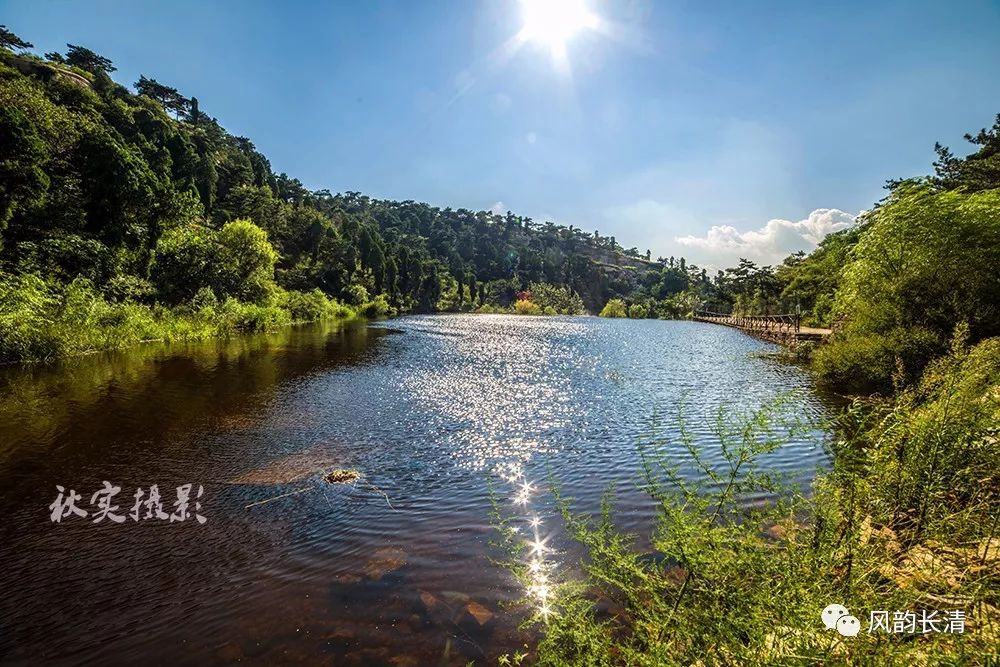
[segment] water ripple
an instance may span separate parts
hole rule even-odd
[[[403,318],[365,328],[304,327],[272,336],[177,347],[151,347],[46,370],[9,370],[0,375],[0,483],[5,521],[0,533],[4,596],[0,596],[0,659],[135,662],[150,655],[182,664],[224,663],[240,657],[259,662],[316,661],[320,655],[340,664],[438,661],[446,645],[456,661],[482,660],[519,647],[526,639],[499,603],[518,596],[510,577],[490,564],[489,488],[497,484],[524,519],[525,546],[538,573],[532,592],[544,608],[548,570],[566,561],[545,500],[548,476],[557,480],[583,511],[596,511],[603,490],[615,484],[626,528],[638,530],[650,522],[653,506],[636,487],[639,443],[654,436],[679,453],[680,417],[708,463],[723,461],[712,424],[720,408],[749,411],[788,391],[800,392],[788,411],[818,417],[825,408],[805,373],[757,354],[773,348],[729,328],[686,322],[454,315]],[[91,492],[106,478],[123,487],[123,495],[155,482],[168,489],[186,482],[205,484],[205,526],[127,523],[116,526],[49,522],[46,507],[60,483]],[[828,458],[815,437],[801,437],[767,457],[767,468],[806,481]],[[322,471],[331,467],[358,469],[364,483],[334,486],[322,482]]]

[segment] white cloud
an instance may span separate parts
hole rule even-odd
[[[537,140],[537,136],[535,132],[528,132],[526,136],[526,141],[530,144],[535,144]]]
[[[744,257],[763,264],[779,263],[785,256],[798,251],[810,251],[827,235],[847,228],[854,224],[856,216],[837,209],[816,209],[806,218],[796,222],[780,219],[771,219],[760,229],[742,232],[729,225],[712,226],[704,236],[689,235],[675,238],[676,243],[687,248],[696,249],[711,257],[713,265],[726,265]]]
[[[507,208],[502,201],[497,201],[489,208],[490,212],[496,215],[503,215],[507,210]]]

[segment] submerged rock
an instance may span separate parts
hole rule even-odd
[[[455,604],[462,604],[470,600],[470,596],[464,593],[457,591],[447,591],[441,591],[440,596],[450,603]]]
[[[325,639],[328,640],[334,640],[352,642],[356,640],[357,636],[353,630],[341,627],[342,628],[337,628],[326,634]]]
[[[433,613],[441,604],[440,600],[432,594],[426,591],[420,591],[419,595],[423,608],[426,613]]]
[[[471,599],[465,606],[464,610],[479,626],[483,627],[490,623],[494,618],[494,614],[487,608]]]
[[[384,576],[401,568],[406,564],[406,554],[403,550],[393,547],[388,547],[377,550],[364,566],[363,571],[368,578],[374,580],[379,580]]]
[[[494,613],[481,604],[473,600],[469,600],[459,611],[453,622],[460,629],[465,633],[465,639],[471,642],[469,646],[464,646],[463,642],[459,642],[459,648],[464,654],[472,656],[467,652],[473,649],[481,652],[479,646],[475,643],[489,636],[496,626]]]
[[[305,479],[310,476],[329,469],[338,463],[337,459],[327,446],[320,445],[312,447],[303,451],[281,457],[273,460],[260,467],[241,473],[228,481],[232,484],[261,485],[279,485],[290,484]]]

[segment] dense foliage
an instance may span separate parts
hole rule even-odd
[[[893,382],[907,384],[917,376],[929,360],[942,352],[956,325],[967,324],[973,342],[1000,334],[1000,244],[1000,188],[975,192],[941,190],[927,183],[906,182],[898,185],[883,204],[867,216],[851,261],[842,272],[843,284],[836,294],[836,307],[845,322],[844,329],[817,355],[817,365],[823,376],[838,386],[858,390],[891,389]]]
[[[207,288],[218,298],[272,307],[289,300],[287,294],[320,292],[333,301],[371,312],[512,309],[518,293],[528,289],[539,295],[541,312],[597,312],[607,299],[640,288],[648,275],[659,275],[660,265],[607,237],[515,215],[435,207],[418,202],[375,200],[355,192],[310,191],[296,179],[277,172],[248,139],[231,135],[191,97],[152,78],[141,75],[132,91],[112,80],[113,62],[83,46],[69,45],[66,53],[46,53],[44,59],[23,50],[32,46],[4,27],[0,35],[0,268],[6,276],[39,276],[53,292],[82,277],[107,301],[179,307]],[[6,358],[17,358],[17,351],[5,350]]]
[[[1000,171],[995,167],[997,148],[1000,144],[1000,116],[992,129],[967,138],[985,147],[960,161],[940,146],[936,177],[892,182],[889,194],[877,207],[863,217],[832,296],[834,316],[844,323],[841,331],[816,353],[816,366],[822,377],[838,388],[861,393],[876,390],[884,392],[912,384],[931,360],[943,353],[956,327],[963,327],[972,343],[1000,335],[1000,206]]]

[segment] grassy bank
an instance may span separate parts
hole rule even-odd
[[[818,477],[809,495],[783,489],[757,467],[758,458],[782,444],[788,425],[774,423],[772,411],[718,421],[716,432],[727,465],[710,467],[690,445],[687,459],[667,458],[668,442],[655,435],[639,445],[646,465],[643,485],[660,509],[650,540],[655,553],[638,554],[635,537],[617,530],[610,499],[601,518],[576,514],[571,500],[557,496],[566,535],[583,546],[587,556],[578,568],[551,569],[544,557],[524,545],[521,518],[497,515],[509,566],[525,586],[524,604],[542,639],[527,660],[535,664],[574,665],[858,664],[889,665],[982,664],[997,652],[1000,628],[1000,339],[989,339],[969,349],[960,334],[947,355],[930,364],[917,384],[893,398],[856,402],[837,426],[833,470]],[[822,625],[821,611],[830,604],[843,604],[860,621],[860,635],[847,637]],[[915,632],[904,617],[901,632],[869,631],[872,612],[887,611],[890,630],[896,612],[916,614]],[[700,470],[713,484],[695,486],[678,475],[681,468]],[[738,498],[767,493],[775,502],[748,510]],[[964,632],[941,632],[954,612],[964,613]],[[936,613],[936,624],[921,626],[922,613]]]
[[[383,296],[354,307],[329,298],[319,291],[301,292],[278,290],[264,303],[245,303],[234,298],[218,299],[210,289],[202,289],[189,301],[170,307],[157,303],[146,303],[129,298],[118,298],[96,289],[88,280],[78,279],[66,284],[44,279],[34,274],[0,275],[0,363],[46,361],[99,351],[125,348],[147,341],[187,341],[272,330],[294,323],[330,318],[378,317],[391,311]]]

